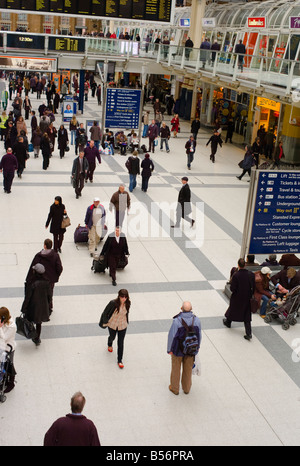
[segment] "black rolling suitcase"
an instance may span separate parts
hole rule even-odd
[[[124,269],[128,264],[128,258],[125,256],[123,256],[119,261],[117,268],[118,269]]]
[[[105,256],[99,256],[98,258],[94,258],[92,264],[91,270],[95,271],[93,272],[96,273],[105,273],[106,268],[108,267],[107,262],[107,260]]]

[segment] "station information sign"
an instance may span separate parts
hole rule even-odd
[[[74,15],[77,16],[104,17],[133,19],[149,21],[170,22],[171,18],[172,0],[80,0],[0,0],[0,9],[21,10],[38,13],[38,12]]]
[[[49,50],[56,51],[61,51],[80,52],[84,52],[85,50],[85,41],[84,39],[69,37],[57,37],[51,36],[53,37],[49,37],[49,41],[48,46]]]
[[[139,126],[141,95],[141,90],[137,89],[115,88],[107,88],[106,101],[105,128],[115,128],[138,129]]]
[[[256,198],[255,200],[251,234],[249,246],[249,254],[296,253],[300,252],[300,171],[280,171],[260,171],[257,184]]]

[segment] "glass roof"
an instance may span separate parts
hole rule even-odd
[[[215,17],[217,26],[226,27],[242,27],[246,26],[247,18],[249,16],[267,16],[267,27],[279,28],[283,26],[288,28],[289,24],[289,16],[300,16],[300,0],[268,0],[264,2],[259,1],[247,3],[231,3],[219,5],[215,3],[208,6],[205,12],[206,17]]]

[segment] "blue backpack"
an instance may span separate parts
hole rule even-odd
[[[186,331],[183,340],[181,341],[181,345],[182,353],[185,355],[191,356],[195,356],[198,352],[199,348],[199,343],[198,336],[195,329],[194,324],[194,317],[193,316],[192,325],[188,326],[184,319],[181,319],[182,324]]]

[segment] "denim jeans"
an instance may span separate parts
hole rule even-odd
[[[194,157],[194,152],[189,152],[187,155],[187,164],[188,168],[190,168],[192,161],[193,163]]]
[[[168,152],[169,150],[168,139],[166,138],[161,138],[160,148],[162,151],[163,147],[163,143],[165,143],[166,149]]]
[[[148,129],[149,125],[144,125],[142,137],[147,137]]]
[[[137,183],[136,182],[136,174],[129,174],[129,191],[132,192],[135,188]]]
[[[262,295],[261,301],[262,299],[260,310],[260,315],[264,315],[266,314],[266,310],[269,299],[266,295]]]
[[[74,145],[75,144],[76,130],[71,130],[71,145]]]

